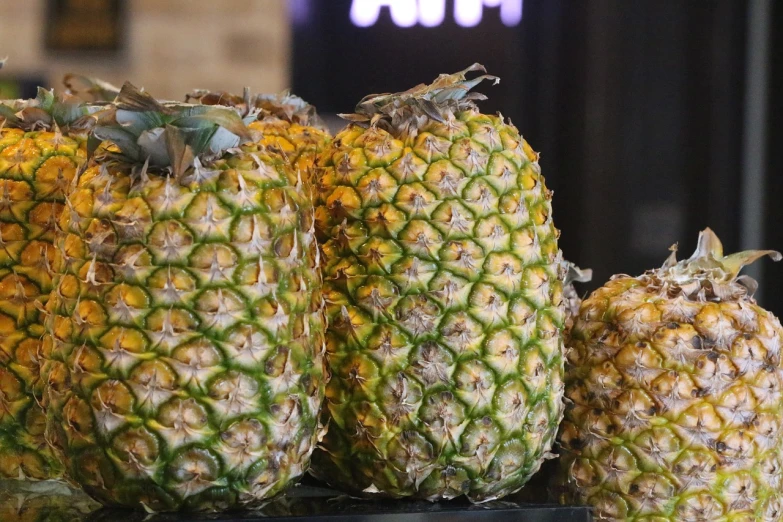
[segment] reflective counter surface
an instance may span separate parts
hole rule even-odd
[[[523,492],[505,499],[474,505],[463,499],[436,503],[408,500],[368,500],[352,498],[322,486],[309,478],[304,484],[293,487],[285,494],[249,511],[236,511],[221,513],[172,513],[150,514],[140,511],[101,508],[83,495],[60,484],[38,487],[36,491],[24,490],[0,483],[0,522],[182,522],[197,521],[246,522],[258,520],[298,520],[360,522],[460,522],[466,521],[591,522],[590,509],[548,504],[543,497],[540,503],[530,497],[541,496],[538,491]]]

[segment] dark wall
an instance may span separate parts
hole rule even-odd
[[[767,146],[768,153],[766,195],[765,247],[783,251],[783,125],[779,122],[783,121],[783,2],[772,1],[773,10],[770,49],[770,69],[768,127],[769,131]],[[764,280],[766,289],[764,303],[780,317],[783,316],[783,266],[783,262],[775,265],[768,264]]]
[[[745,3],[726,1],[680,2],[529,0],[525,16],[542,22],[528,26],[523,56],[525,68],[542,73],[528,75],[525,117],[521,125],[542,151],[542,165],[555,191],[555,220],[563,230],[562,247],[567,256],[595,270],[594,286],[616,273],[636,273],[662,264],[672,243],[679,242],[681,255],[691,255],[699,230],[709,225],[719,234],[728,250],[738,248],[739,184],[741,154],[745,24]]]
[[[719,234],[728,252],[739,247],[740,183],[747,2],[740,0],[665,1],[655,0],[525,0],[522,25],[506,29],[488,8],[487,23],[473,30],[456,27],[398,29],[388,21],[370,29],[351,28],[348,21],[349,1],[297,0],[308,3],[310,18],[295,28],[293,88],[325,111],[346,111],[366,93],[404,89],[432,78],[439,72],[452,72],[478,60],[503,79],[499,86],[480,89],[490,96],[486,111],[502,110],[541,154],[541,164],[550,187],[554,189],[555,222],[562,231],[562,247],[567,258],[595,271],[594,288],[616,273],[637,273],[661,265],[671,244],[679,241],[681,256],[689,256],[695,246],[698,231],[709,225]],[[307,78],[324,78],[317,85]],[[773,2],[780,13],[781,2]]]
[[[522,27],[507,27],[502,24],[497,9],[486,9],[481,23],[473,28],[463,28],[454,23],[453,1],[448,0],[444,23],[436,28],[414,27],[400,28],[393,24],[388,9],[384,9],[377,23],[369,28],[354,27],[349,19],[351,0],[296,0],[292,3],[294,26],[293,88],[298,94],[318,105],[319,111],[335,113],[351,111],[359,100],[367,94],[405,90],[419,83],[432,81],[438,74],[456,72],[475,62],[482,63],[490,73],[502,77],[502,82],[496,87],[483,86],[481,91],[491,97],[485,105],[486,109],[493,112],[501,109],[504,114],[519,114],[519,85],[526,72],[519,67]]]

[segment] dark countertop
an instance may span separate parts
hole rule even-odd
[[[591,522],[590,510],[585,507],[569,507],[543,503],[538,504],[509,500],[500,500],[478,505],[474,505],[463,499],[437,503],[407,500],[366,500],[351,498],[329,489],[312,485],[301,485],[291,489],[287,494],[252,511],[219,513],[191,513],[150,515],[139,512],[103,509],[90,515],[84,522],[185,522],[196,521],[247,522],[259,520],[296,521],[301,520],[359,522],[450,522],[487,521],[500,522],[513,521],[538,522]]]
[[[352,498],[327,488],[310,478],[306,478],[303,484],[291,488],[286,494],[271,500],[265,504],[252,510],[220,513],[164,513],[152,515],[141,511],[102,508],[87,514],[76,514],[70,510],[59,513],[57,507],[46,511],[45,520],[52,520],[72,522],[190,522],[204,521],[227,522],[277,521],[382,522],[457,522],[480,521],[504,522],[509,521],[542,522],[591,522],[590,510],[585,507],[563,506],[547,503],[545,495],[532,488],[502,500],[476,505],[470,503],[464,498],[451,501],[435,503],[411,500],[367,500]],[[27,520],[21,512],[21,519]]]

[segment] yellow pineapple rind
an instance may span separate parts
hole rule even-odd
[[[738,287],[738,297],[717,298],[708,291],[694,292],[692,297],[656,270],[639,277],[618,276],[583,301],[567,354],[566,393],[567,407],[559,438],[562,449],[561,467],[562,501],[593,505],[599,520],[711,520],[780,520],[782,512],[781,461],[783,411],[781,349],[783,330],[776,316],[762,309]]]
[[[190,168],[181,178],[99,161],[80,176],[63,217],[55,292],[49,306],[51,329],[44,346],[50,403],[47,434],[66,464],[67,475],[103,504],[144,507],[157,511],[181,509],[216,510],[239,504],[252,504],[279,493],[306,471],[311,452],[321,434],[318,418],[324,388],[323,319],[319,259],[314,233],[311,188],[280,153],[268,150],[263,143],[251,142],[220,158]]]
[[[59,477],[63,468],[47,445],[44,436],[44,413],[41,407],[43,384],[40,378],[40,349],[44,323],[38,308],[46,303],[51,287],[50,264],[54,256],[55,224],[62,210],[66,192],[78,168],[86,159],[85,141],[80,137],[65,137],[58,131],[37,130],[28,131],[3,125],[0,129],[0,255],[0,478],[44,480]]]

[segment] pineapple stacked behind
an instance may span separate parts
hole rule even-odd
[[[52,334],[45,347],[50,400],[48,435],[65,461],[67,475],[93,497],[107,505],[144,506],[150,510],[217,509],[259,501],[281,491],[305,471],[320,431],[317,418],[324,392],[323,319],[318,250],[315,242],[310,191],[284,158],[252,139],[234,108],[172,104],[162,105],[126,84],[116,101],[113,120],[96,127],[94,135],[114,143],[79,177],[63,218],[59,274],[50,304]]]
[[[51,92],[41,90],[36,100],[0,102],[0,478],[39,479],[53,478],[61,473],[61,468],[46,444],[44,436],[45,417],[41,406],[43,383],[40,378],[39,355],[44,322],[35,302],[45,303],[52,288],[50,265],[54,257],[53,243],[57,220],[62,212],[65,195],[78,167],[86,160],[85,140],[77,133],[69,136],[67,126],[85,115],[86,107],[56,99]]]
[[[69,486],[61,481],[50,480],[33,482],[2,480],[0,484],[0,521],[5,522],[83,522],[90,513],[99,509],[100,505],[83,493]]]
[[[753,302],[753,281],[736,275],[742,266],[767,253],[779,258],[777,252],[745,252],[724,257],[717,237],[708,229],[702,233],[696,253],[690,259],[677,262],[673,255],[662,268],[637,277],[617,276],[583,302],[570,341],[566,379],[567,409],[560,436],[562,451],[563,501],[592,504],[599,520],[776,521],[783,517],[783,411],[781,347],[783,331],[777,318]]]
[[[289,162],[295,167],[308,182],[313,180],[315,157],[329,145],[331,137],[327,129],[318,116],[314,107],[302,99],[287,92],[276,95],[259,95],[251,96],[247,90],[242,97],[223,92],[211,92],[203,90],[199,90],[187,95],[186,100],[208,105],[225,105],[238,108],[249,128],[260,133],[260,141],[268,148],[284,155]]]
[[[328,432],[313,460],[313,474],[331,484],[359,493],[398,497],[411,496],[433,500],[467,495],[473,501],[487,501],[518,490],[547,458],[562,414],[562,342],[563,310],[558,233],[552,222],[550,199],[534,153],[514,128],[500,117],[481,114],[473,101],[482,97],[468,90],[487,76],[466,80],[465,73],[480,68],[476,66],[399,94],[367,97],[348,118],[354,122],[337,135],[330,150],[320,158],[318,228],[324,240],[325,292],[329,322],[327,349],[332,375],[327,391]]]

